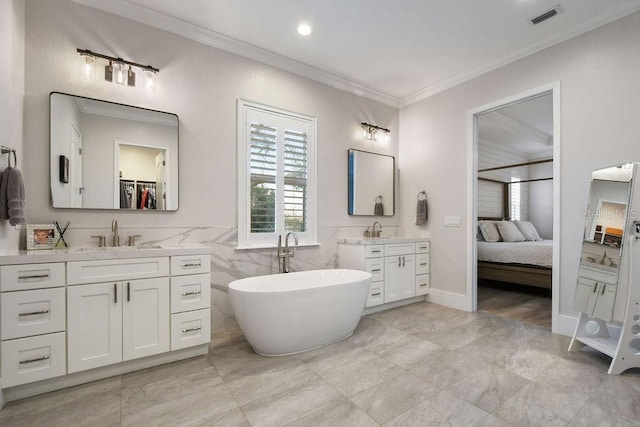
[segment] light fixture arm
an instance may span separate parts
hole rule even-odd
[[[362,121],[361,126],[364,128],[370,128],[382,131],[388,133],[392,132],[389,129],[381,127],[363,122]]]
[[[152,71],[159,74],[159,69],[154,67],[150,65],[145,65],[126,60],[123,59],[97,53],[91,51],[86,49],[79,49],[78,47],[77,52],[82,55],[91,55],[95,57],[102,58],[111,61],[117,61],[128,65],[133,66],[140,68],[144,70]]]

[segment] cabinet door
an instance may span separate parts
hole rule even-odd
[[[384,272],[384,281],[385,285],[384,290],[384,302],[386,303],[396,301],[402,298],[401,295],[401,283],[400,285],[401,277],[401,256],[393,256],[391,257],[385,257]]]
[[[616,295],[616,286],[604,283],[601,282],[597,295],[597,299],[593,311],[592,317],[598,318],[607,322],[612,320],[614,306]]]
[[[384,287],[385,303],[396,301],[401,299],[408,298],[415,296],[415,255],[397,255],[399,256],[385,257],[384,274]]]
[[[71,373],[116,363],[122,361],[122,283],[110,283],[95,284],[67,287],[68,359],[68,372]]]
[[[134,280],[123,282],[122,336],[123,360],[129,360],[170,351],[170,324],[169,277]]]
[[[401,292],[400,296],[402,299],[414,297],[416,294],[416,255],[402,255],[401,272]]]
[[[579,311],[584,312],[591,315],[595,301],[596,296],[597,298],[598,285],[597,281],[587,278],[579,276],[574,299],[574,308]]]

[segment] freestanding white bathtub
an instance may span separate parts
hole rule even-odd
[[[249,343],[258,354],[269,356],[286,355],[306,351],[339,341],[351,336],[361,317],[368,296],[371,274],[363,271],[339,269],[328,269],[252,277],[234,281],[229,284],[229,291],[232,308],[240,327]]]

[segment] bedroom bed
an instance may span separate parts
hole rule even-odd
[[[477,241],[478,264],[477,273],[479,279],[511,283],[522,285],[551,289],[552,277],[552,262],[553,240],[543,240],[541,241],[504,242],[495,242]]]

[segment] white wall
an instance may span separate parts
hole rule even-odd
[[[18,168],[22,168],[25,163],[25,154],[23,148],[22,130],[23,118],[24,87],[25,15],[25,6],[23,0],[0,0],[0,7],[0,145],[5,145],[17,150],[18,160]],[[5,250],[10,251],[18,248],[20,234],[18,229],[9,225],[8,221],[0,221],[0,252]],[[6,155],[1,155],[0,160],[0,171],[6,167],[8,159]]]
[[[464,220],[461,227],[443,227],[443,216],[467,216],[467,195],[466,115],[468,110],[560,80],[561,147],[560,170],[560,195],[560,235],[553,237],[560,240],[560,266],[553,266],[560,269],[560,314],[576,315],[572,307],[584,220],[580,213],[586,203],[591,171],[604,166],[640,159],[640,129],[637,124],[640,111],[640,80],[638,71],[640,67],[640,12],[540,52],[402,109],[400,113],[400,152],[402,233],[432,237],[431,279],[434,288],[461,295],[466,293],[466,239],[470,232]],[[426,230],[413,226],[410,213],[414,207],[415,193],[425,186],[430,196],[430,220]]]

